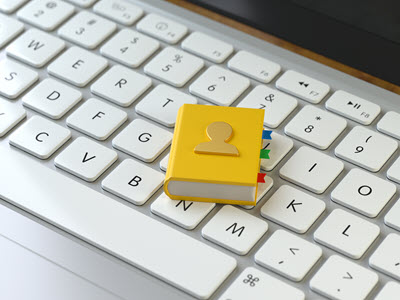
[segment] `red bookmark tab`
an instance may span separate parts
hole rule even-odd
[[[266,174],[264,173],[258,173],[257,178],[257,182],[260,183],[265,183],[265,178]]]

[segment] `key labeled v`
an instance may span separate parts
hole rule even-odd
[[[86,152],[83,158],[82,163],[85,163],[95,158],[97,157],[95,156],[88,157],[88,152]]]

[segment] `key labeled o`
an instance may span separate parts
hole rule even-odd
[[[367,185],[363,185],[359,187],[358,192],[359,194],[363,196],[367,196],[371,194],[372,192],[372,188],[369,186]]]

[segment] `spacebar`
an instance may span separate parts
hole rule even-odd
[[[200,299],[208,299],[219,286],[236,267],[235,259],[151,218],[77,182],[54,171],[28,157],[8,148],[0,147],[0,198],[5,200],[37,216],[94,245]]]

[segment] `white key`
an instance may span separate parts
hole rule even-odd
[[[331,88],[327,84],[292,70],[288,70],[276,81],[276,87],[281,90],[314,104],[319,103],[327,95]]]
[[[18,35],[23,31],[24,27],[23,23],[9,17],[2,15],[0,15],[0,49],[4,46]],[[0,2],[0,8],[1,6],[3,2],[4,1]]]
[[[218,212],[202,229],[202,236],[207,239],[240,255],[246,255],[251,249],[266,232],[268,228],[268,224],[264,221],[230,205],[224,205]]]
[[[161,160],[159,165],[161,170],[165,172],[166,172],[168,164],[169,158],[169,153]]]
[[[174,88],[161,84],[156,87],[137,104],[135,108],[136,112],[153,120],[165,126],[170,127],[174,127],[179,108],[184,104],[197,104],[197,99],[178,90]]]
[[[117,149],[144,161],[147,162],[152,162],[170,145],[173,134],[170,132],[141,119],[135,119],[114,138],[112,142],[113,146]]]
[[[152,83],[151,79],[127,68],[119,65],[115,65],[109,70],[91,86],[91,92],[117,104],[126,107],[130,105],[148,89],[151,87]]]
[[[13,12],[23,4],[28,1],[26,0],[3,0],[1,1],[0,2],[0,10],[1,12],[9,14]]]
[[[100,52],[105,56],[125,65],[129,67],[135,68],[139,66],[152,55],[155,51],[159,49],[160,43],[157,41],[138,32],[125,28],[120,31],[107,42],[100,48]]]
[[[270,151],[269,155],[270,159],[262,159],[260,166],[263,170],[269,171],[273,170],[276,166],[290,151],[293,147],[293,141],[289,138],[285,136],[272,132],[271,136],[272,140],[263,140],[262,149],[269,149]]]
[[[379,293],[374,299],[375,300],[397,300],[398,296],[400,293],[400,284],[396,282],[392,281],[389,282],[385,284],[385,285]]]
[[[17,16],[24,21],[29,23],[42,29],[48,31],[52,31],[68,18],[75,11],[73,6],[62,1],[56,0],[49,1],[47,0],[35,0],[30,2],[17,12]]]
[[[230,69],[264,83],[269,83],[280,73],[281,69],[280,65],[264,58],[243,50],[241,50],[227,62]]]
[[[132,25],[135,22],[143,15],[143,10],[137,6],[130,3],[126,1],[116,0],[100,0],[93,8],[94,11],[121,24],[128,26]]]
[[[13,99],[17,98],[19,95],[35,82],[39,79],[38,73],[22,65],[8,59],[4,59],[0,61],[0,94],[8,98]]]
[[[149,62],[144,68],[145,73],[174,86],[179,87],[183,86],[196,74],[203,68],[204,64],[203,60],[185,52],[171,47],[167,47]]]
[[[295,98],[271,88],[264,85],[259,85],[253,89],[237,106],[240,107],[263,109],[265,110],[264,121],[264,125],[270,128],[275,128],[279,126],[297,106],[298,102]]]
[[[87,11],[82,11],[76,15],[72,18],[58,30],[58,34],[62,37],[83,47],[90,49],[94,49],[110,35],[115,31],[117,27],[115,23]]]
[[[131,159],[125,159],[122,163],[111,172],[102,182],[102,188],[107,191],[137,205],[143,205],[163,184],[164,178],[164,174],[155,170],[136,161]]]
[[[333,201],[341,204],[369,217],[373,218],[377,216],[384,207],[396,193],[396,186],[386,180],[377,177],[367,172],[355,168],[350,170],[350,171],[346,176],[332,192],[331,197]]]
[[[144,17],[137,25],[138,30],[150,35],[165,42],[170,44],[174,44],[181,40],[183,36],[187,34],[187,27],[181,24],[175,22],[171,20],[155,14],[151,13]]]
[[[338,90],[327,100],[325,105],[327,109],[343,116],[364,125],[370,125],[379,114],[381,110],[380,106],[376,104],[354,95],[344,91]]]
[[[247,267],[229,287],[219,299],[220,300],[250,300],[271,299],[304,300],[305,296],[303,292],[253,267]]]
[[[340,209],[334,209],[331,213],[318,228],[314,233],[314,239],[319,243],[335,250],[354,259],[360,259],[378,236],[380,232],[380,228],[376,225],[367,221],[362,218]]]
[[[395,204],[393,206],[385,216],[384,220],[386,225],[387,225],[395,229],[400,231],[400,202],[398,199]]]
[[[26,117],[26,112],[19,104],[11,103],[8,100],[0,98],[0,138],[4,136],[7,133],[21,121]]]
[[[71,3],[79,6],[85,8],[89,7],[98,0],[66,0]]]
[[[17,59],[34,67],[38,68],[42,67],[46,64],[59,53],[63,50],[65,46],[65,42],[55,37],[37,29],[32,28],[27,31],[12,43],[8,46],[6,50],[8,55],[13,57]]]
[[[105,140],[127,120],[127,113],[95,98],[91,98],[84,103],[68,117],[66,121],[68,126],[84,133],[98,140]]]
[[[377,128],[378,130],[395,138],[400,139],[400,114],[396,112],[392,111],[388,111],[383,117],[377,124]]]
[[[22,98],[23,105],[41,113],[44,115],[53,119],[59,119],[63,116],[79,102],[82,98],[82,93],[79,91],[74,89],[51,78],[46,78],[37,85]]]
[[[182,48],[197,55],[209,60],[215,63],[222,63],[232,53],[234,49],[232,45],[212,37],[200,32],[192,32],[182,43]]]
[[[344,164],[338,160],[311,148],[303,146],[292,156],[280,170],[279,173],[282,178],[294,183],[317,194],[322,194],[343,170],[344,168]]]
[[[232,104],[250,85],[249,79],[218,66],[211,66],[195,81],[190,85],[189,89],[191,93],[207,100],[217,105],[228,106]]]
[[[273,186],[273,179],[270,177],[265,175],[264,180],[266,182],[262,183],[258,183],[257,194],[256,200],[256,204],[259,203],[266,194]],[[252,205],[240,205],[240,207],[247,209],[252,209],[256,206]]]
[[[337,255],[332,255],[317,272],[311,280],[310,285],[311,289],[330,299],[341,300],[345,300],[349,299],[354,300],[365,300],[378,282],[378,278],[377,274],[363,267]]]
[[[333,142],[343,131],[346,128],[347,124],[346,120],[342,118],[320,109],[310,105],[306,105],[285,127],[285,133],[290,136],[315,147],[323,150],[327,149]]]
[[[235,259],[154,219],[69,178],[15,151],[11,151],[6,147],[0,147],[0,197],[54,225],[146,272],[200,299],[206,299],[210,297],[235,268],[237,264]],[[24,188],[21,188],[21,174],[25,174]],[[46,183],[46,189],[38,183],[38,177],[42,183]]]
[[[388,137],[374,131],[372,131],[361,126],[355,126],[335,149],[335,155],[354,164],[373,172],[379,171],[382,167],[398,148],[398,142]]]
[[[41,159],[47,159],[68,140],[71,138],[71,132],[67,129],[44,118],[37,116],[33,116],[12,134],[9,139],[10,144],[23,150]]]
[[[400,281],[400,259],[399,255],[400,249],[400,235],[392,233],[390,233],[383,241],[371,256],[369,260],[369,265],[373,268],[390,276]]]
[[[52,75],[60,78],[78,87],[84,87],[106,68],[108,64],[107,60],[90,52],[77,47],[71,47],[48,66],[47,70]]]
[[[195,202],[179,200],[173,200],[168,197],[164,192],[151,204],[151,211],[155,214],[183,228],[188,230],[192,230],[197,227],[200,222],[207,216],[216,205],[215,203],[199,202]]]
[[[301,281],[322,256],[322,252],[321,248],[305,240],[283,230],[279,229],[269,238],[255,254],[255,261],[262,266],[272,270],[283,276],[295,281]]]
[[[118,156],[116,152],[97,143],[85,137],[78,137],[64,150],[55,158],[54,163],[56,166],[78,177],[89,182],[93,182],[107,169],[117,160]]]
[[[261,215],[266,218],[283,226],[295,232],[303,234],[309,230],[309,229],[325,210],[326,206],[324,202],[312,196],[287,185],[282,185],[268,200],[261,209]]]
[[[388,170],[387,173],[387,177],[391,180],[395,181],[395,182],[400,184],[400,157],[396,159],[396,160]]]

